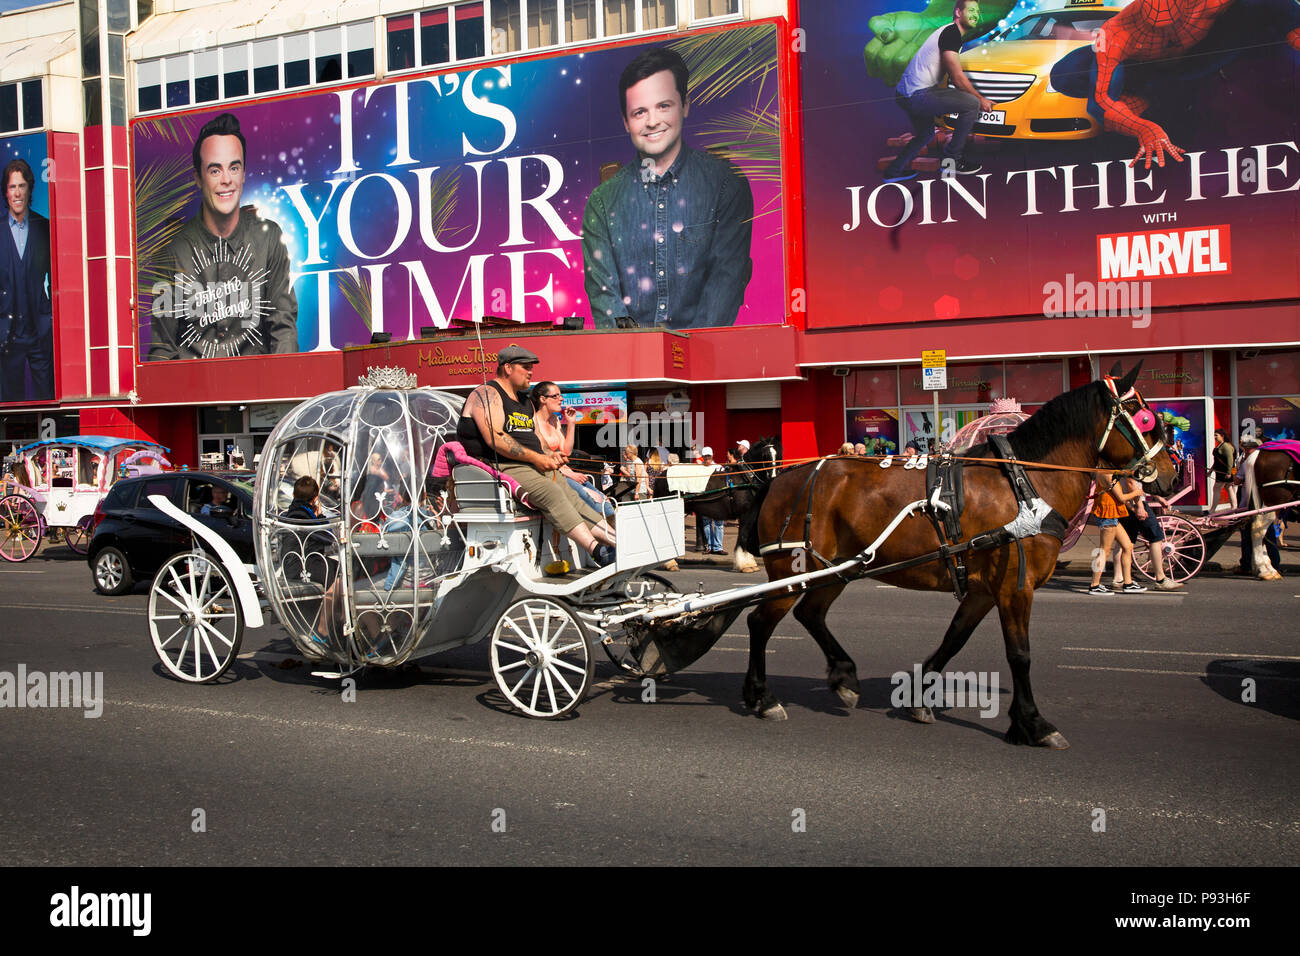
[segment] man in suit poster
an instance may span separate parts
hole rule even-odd
[[[36,182],[30,165],[22,158],[14,158],[3,169],[6,227],[0,235],[0,402],[54,399],[53,331],[50,268],[50,229],[48,220],[31,208]]]

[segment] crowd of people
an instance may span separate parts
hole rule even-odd
[[[538,356],[519,346],[509,346],[499,354],[496,378],[468,395],[455,434],[471,457],[492,462],[524,489],[534,507],[603,567],[614,561],[616,501],[643,501],[669,493],[668,469],[683,463],[696,465],[693,478],[723,474],[722,487],[742,480],[750,442],[738,439],[718,462],[713,447],[692,445],[684,456],[661,445],[625,445],[617,462],[576,449],[577,412],[565,404],[563,390],[553,381],[531,382]],[[1156,589],[1177,590],[1183,586],[1168,573],[1165,535],[1144,494],[1143,486],[1131,477],[1117,474],[1100,480],[1091,514],[1101,533],[1094,556],[1089,594],[1137,593],[1148,589],[1133,579],[1133,545],[1141,538],[1148,543]],[[411,493],[395,484],[385,457],[376,451],[370,457],[361,493],[352,504],[356,519],[378,532],[378,522],[386,521],[385,530],[413,530]],[[1245,460],[1259,444],[1252,435],[1242,435],[1240,452],[1228,441],[1225,431],[1216,430],[1207,474],[1212,511],[1225,493],[1234,508]],[[723,519],[698,517],[696,551],[708,555],[726,554]],[[893,443],[879,437],[840,446],[838,455],[868,457],[892,453]],[[296,488],[295,518],[322,515],[315,481],[310,488]],[[1281,516],[1264,540],[1275,567],[1286,528]],[[901,455],[915,459],[934,453],[934,440],[911,439]],[[1243,533],[1240,573],[1250,573],[1252,560],[1247,535]],[[337,464],[332,453],[333,470],[321,470],[332,491],[338,491]],[[405,571],[404,563],[393,562],[387,586],[396,585]],[[421,503],[420,516],[443,510]],[[1114,568],[1109,587],[1104,581],[1107,562]],[[394,503],[384,511],[389,496]]]

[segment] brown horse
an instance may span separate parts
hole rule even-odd
[[[1256,510],[1294,502],[1300,503],[1300,469],[1290,455],[1282,450],[1261,450],[1247,460],[1241,507],[1245,510]],[[1277,520],[1278,512],[1269,512],[1254,516],[1249,525],[1257,576],[1263,580],[1282,580],[1281,574],[1271,566],[1263,541],[1270,524]]]
[[[907,506],[926,497],[925,471],[881,467],[874,460],[831,458],[785,470],[768,486],[758,508],[742,527],[742,542],[763,555],[770,580],[836,564],[863,553]],[[1142,363],[1121,378],[1118,364],[1106,380],[1091,383],[1053,399],[1008,437],[1017,460],[1066,467],[1060,471],[1025,467],[1036,494],[1061,516],[1074,516],[1085,498],[1094,469],[1130,470],[1163,495],[1172,487],[1176,469],[1164,446],[1164,426],[1132,388]],[[1052,577],[1062,540],[1045,532],[1015,540],[1002,534],[1000,545],[964,552],[968,588],[940,646],[924,664],[924,675],[939,674],[995,604],[999,611],[1014,689],[1007,740],[1061,749],[1069,744],[1039,712],[1030,687],[1029,621],[1034,591]],[[859,687],[855,664],[827,629],[826,614],[849,581],[847,576],[827,578],[834,583],[795,594],[780,593],[760,603],[749,615],[750,657],[743,693],[744,703],[764,717],[783,719],[786,712],[765,684],[764,651],[777,624],[791,608],[827,657],[829,685],[850,708],[857,703]],[[960,543],[1000,528],[1024,512],[1000,463],[965,461]],[[857,576],[871,575],[874,569],[933,553],[942,543],[934,523],[915,512],[900,522]],[[879,580],[902,588],[951,591],[953,584],[946,562],[935,560],[880,575]],[[965,453],[968,458],[997,458],[991,446],[979,445]],[[935,720],[928,707],[914,707],[910,715],[924,724]]]

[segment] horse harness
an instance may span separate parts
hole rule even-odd
[[[1014,519],[1001,527],[984,532],[962,542],[961,516],[964,510],[963,463],[948,453],[930,458],[926,467],[926,497],[922,512],[932,523],[940,542],[937,551],[865,570],[855,575],[842,574],[837,576],[846,582],[858,577],[872,577],[907,569],[941,559],[948,569],[956,598],[960,601],[968,595],[968,572],[964,559],[965,553],[989,550],[1015,541],[1018,553],[1017,587],[1022,590],[1026,587],[1025,557],[1022,539],[1046,533],[1063,542],[1067,532],[1068,520],[1040,497],[1004,435],[989,436],[989,444],[1000,459],[999,465],[1017,499],[1018,513]],[[792,510],[783,524],[777,541],[760,546],[760,555],[776,551],[804,550],[827,567],[835,563],[817,551],[811,542],[812,502],[818,474],[829,458],[822,458],[811,471],[795,501],[808,494],[808,506],[805,511],[802,541],[786,541],[786,532],[796,513]]]

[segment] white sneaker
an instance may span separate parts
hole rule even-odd
[[[1176,581],[1167,576],[1157,581],[1155,585],[1156,589],[1160,590],[1169,591],[1178,590],[1183,588],[1182,583]]]

